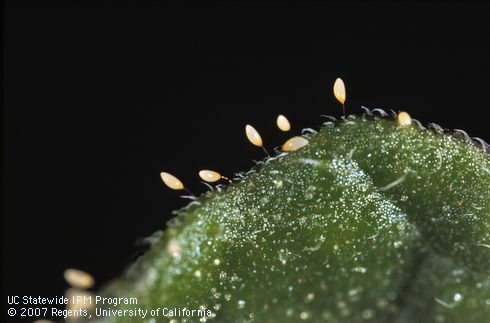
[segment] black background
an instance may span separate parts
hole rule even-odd
[[[206,189],[197,176],[197,171],[204,168],[216,169],[226,175],[248,168],[265,155],[246,141],[243,125],[250,122],[260,131],[268,149],[283,143],[291,134],[280,133],[275,127],[275,118],[280,112],[290,119],[295,134],[305,127],[318,127],[324,120],[320,114],[341,116],[341,108],[332,95],[333,81],[340,76],[346,83],[348,113],[360,113],[360,105],[406,111],[423,122],[436,122],[445,127],[465,129],[470,135],[490,139],[490,132],[485,114],[490,103],[490,5],[482,3],[295,3],[249,4],[245,3],[167,4],[155,1],[112,2],[98,1],[8,1],[5,9],[4,59],[5,83],[5,211],[4,248],[6,294],[59,296],[67,286],[62,277],[65,267],[81,268],[95,275],[99,286],[120,273],[137,250],[135,240],[164,228],[172,210],[188,203],[161,183],[158,172],[166,170],[181,178],[190,190],[201,193]]]

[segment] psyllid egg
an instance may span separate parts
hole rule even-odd
[[[290,130],[291,128],[290,122],[289,121],[285,116],[281,115],[280,114],[277,118],[276,123],[278,127],[281,131],[285,131],[285,132]]]
[[[263,147],[263,144],[262,139],[260,135],[256,129],[250,125],[246,125],[245,131],[246,129],[246,135],[249,141],[254,145],[259,147]]]
[[[160,174],[163,181],[166,186],[174,190],[182,190],[184,189],[184,185],[183,184],[179,179],[172,175],[166,172],[161,172]]]
[[[89,274],[83,271],[76,269],[66,269],[64,273],[64,277],[67,283],[69,284],[73,287],[81,289],[87,289],[91,288],[94,284],[95,281],[93,277]]]
[[[341,78],[337,78],[334,84],[333,89],[334,95],[339,102],[343,104],[345,103],[346,97],[346,92],[344,83],[342,79]]]
[[[305,138],[298,136],[294,136],[296,137],[291,138],[284,143],[282,147],[282,150],[286,152],[290,152],[295,151],[307,145],[309,141]]]
[[[406,126],[411,124],[412,122],[412,120],[410,116],[407,112],[400,112],[397,117],[397,123],[402,126]]]
[[[219,181],[222,177],[222,175],[217,172],[210,170],[201,170],[199,173],[200,178],[205,181],[208,182],[215,182]]]

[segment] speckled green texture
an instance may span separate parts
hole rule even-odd
[[[213,322],[455,322],[488,322],[490,317],[490,163],[488,155],[475,145],[450,135],[422,129],[415,125],[400,128],[392,119],[364,116],[327,124],[318,134],[309,136],[310,144],[293,153],[280,155],[259,165],[242,180],[234,183],[220,192],[208,192],[179,213],[171,227],[153,236],[152,247],[125,274],[99,293],[105,296],[137,297],[142,308],[175,307],[194,309],[204,307],[214,312],[207,320]],[[103,318],[102,322],[169,322],[172,318],[119,318]],[[173,322],[199,322],[199,317],[175,317]]]

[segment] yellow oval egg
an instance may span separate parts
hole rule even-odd
[[[286,152],[290,152],[295,151],[307,145],[309,142],[307,139],[299,136],[295,136],[284,143],[282,147],[282,150]]]
[[[179,179],[174,176],[170,174],[165,172],[161,172],[160,175],[165,185],[170,188],[174,190],[180,190],[184,189],[184,185],[183,184]]]
[[[397,117],[397,123],[402,126],[407,126],[411,124],[412,122],[412,120],[410,116],[407,112],[403,112],[403,111],[399,113]]]
[[[94,284],[95,281],[93,277],[89,274],[83,271],[75,269],[66,269],[64,273],[64,277],[67,283],[73,287],[83,289],[87,289],[91,288]]]
[[[246,135],[249,141],[254,145],[260,147],[264,146],[263,145],[262,139],[260,135],[256,129],[249,125],[246,125]]]
[[[344,83],[342,79],[338,78],[337,78],[334,84],[333,89],[334,95],[336,98],[340,103],[344,104],[346,99],[346,92]]]
[[[280,114],[277,118],[276,122],[279,129],[283,131],[289,131],[291,128],[290,122],[289,121],[285,116],[281,115]]]
[[[219,181],[222,177],[220,173],[210,170],[201,170],[199,173],[200,178],[205,181],[208,182],[215,182]]]

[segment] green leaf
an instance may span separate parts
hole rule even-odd
[[[368,113],[356,118],[327,123],[319,133],[309,137],[309,144],[293,153],[280,155],[260,163],[241,180],[219,191],[208,192],[180,211],[168,229],[153,236],[151,249],[117,279],[99,293],[105,297],[138,297],[138,307],[147,309],[166,308],[208,309],[213,312],[208,321],[225,322],[418,322],[483,322],[490,317],[490,156],[463,136],[424,129],[416,125],[400,127],[393,119],[375,117]],[[136,318],[127,316],[97,318],[104,322],[160,322],[162,318]],[[200,316],[175,317],[176,321],[199,322]],[[118,305],[130,309],[135,305]]]

